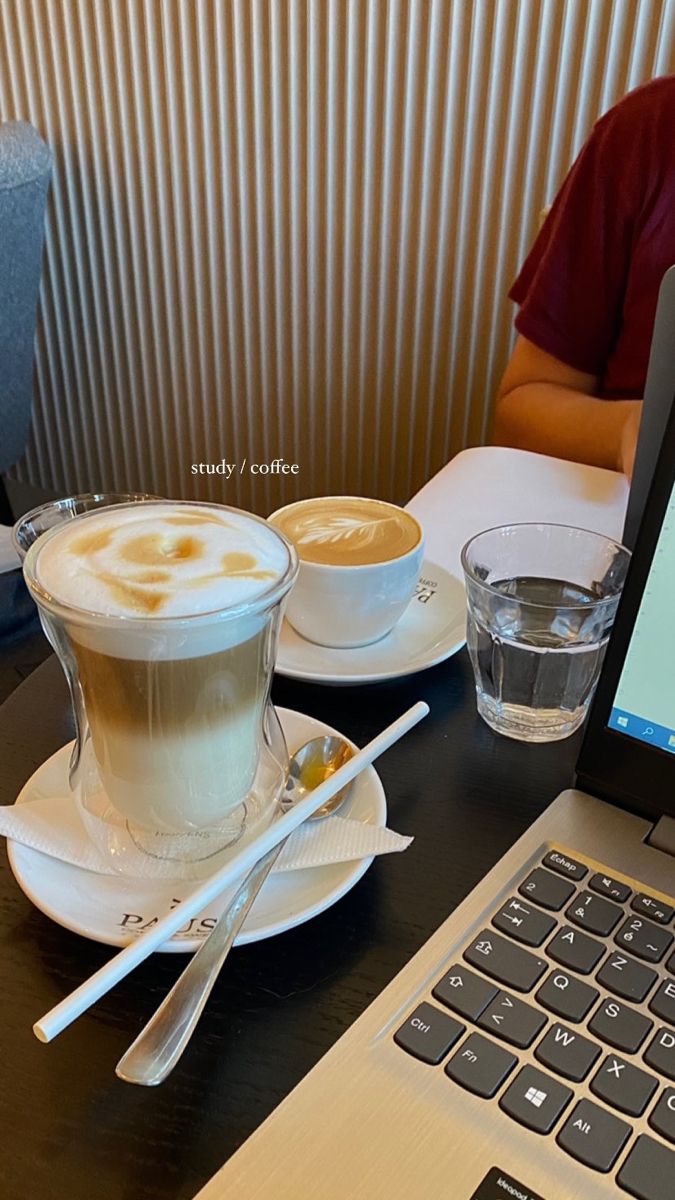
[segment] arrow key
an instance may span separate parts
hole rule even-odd
[[[479,1026],[515,1046],[523,1048],[529,1047],[547,1021],[545,1014],[522,1001],[510,996],[505,992],[500,992],[484,1012],[478,1021]]]
[[[454,964],[433,989],[433,996],[448,1007],[471,1021],[475,1021],[498,994],[498,988],[478,976],[461,964]]]

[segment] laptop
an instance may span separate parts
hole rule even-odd
[[[560,795],[291,1094],[199,1194],[199,1200],[599,1200],[675,1200],[675,406],[666,429],[577,767],[577,787]]]

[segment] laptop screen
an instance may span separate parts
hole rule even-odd
[[[608,723],[611,729],[675,754],[675,484],[672,490],[640,604],[612,706]]]

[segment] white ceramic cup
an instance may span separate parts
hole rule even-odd
[[[424,554],[424,536],[422,528],[410,513],[405,516],[416,525],[419,531],[418,542],[406,553],[378,562],[354,564],[322,563],[307,561],[302,558],[302,547],[296,544],[299,556],[299,572],[295,583],[288,597],[285,615],[291,626],[304,638],[320,645],[335,648],[355,648],[376,642],[388,634],[402,616],[414,594],[419,580]],[[294,502],[275,511],[268,519],[272,523],[290,510],[299,508],[303,502]],[[341,501],[367,498],[355,497],[330,497],[338,506]],[[389,508],[402,512],[398,506],[387,504]]]

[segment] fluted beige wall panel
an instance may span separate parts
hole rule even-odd
[[[38,338],[34,429],[21,478],[61,490],[141,487],[170,495],[220,498],[264,511],[284,500],[332,489],[404,500],[457,450],[486,439],[494,390],[510,346],[512,312],[505,293],[531,239],[540,209],[551,197],[596,117],[633,85],[673,69],[674,0],[0,0],[0,117],[30,119],[53,148],[56,164],[49,214]],[[250,475],[250,465],[278,457],[299,465],[299,475],[282,480]],[[191,465],[224,459],[238,466],[231,478],[192,475]]]

